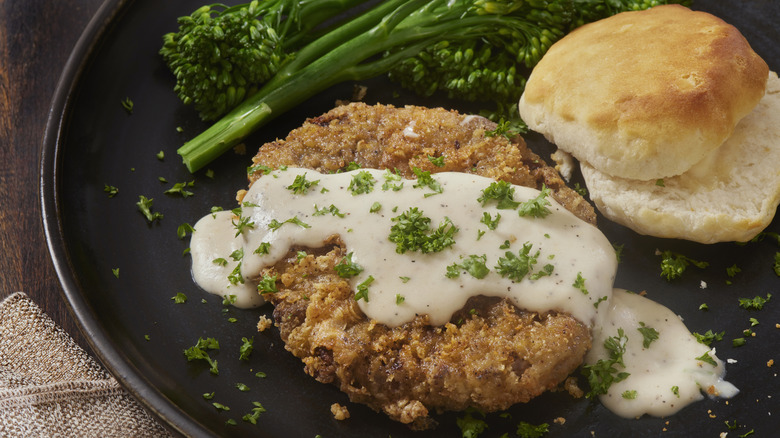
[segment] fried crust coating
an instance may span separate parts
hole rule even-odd
[[[335,384],[354,402],[362,403],[418,430],[436,426],[429,413],[474,408],[487,412],[506,409],[516,403],[526,402],[560,383],[581,364],[591,344],[589,328],[569,315],[555,312],[540,314],[519,309],[505,299],[475,296],[445,326],[431,326],[425,314],[395,328],[369,320],[360,310],[349,282],[336,274],[334,267],[347,253],[338,236],[332,236],[323,248],[293,248],[288,258],[267,269],[264,275],[277,276],[277,293],[264,295],[274,306],[274,319],[287,349],[304,362],[306,372],[320,382]],[[543,184],[551,189],[556,200],[585,221],[595,223],[593,207],[565,184],[557,172],[529,149],[518,135],[510,141],[502,136],[487,137],[484,132],[495,129],[495,124],[481,117],[464,116],[452,111],[414,107],[397,108],[356,103],[336,108],[305,123],[286,138],[263,145],[253,160],[255,164],[275,168],[283,165],[308,168],[324,172],[334,172],[354,162],[365,168],[396,169],[406,178],[414,178],[413,166],[429,172],[456,171],[473,173],[540,189]],[[445,155],[444,167],[437,167],[427,158]],[[259,168],[250,177],[251,183],[263,174]],[[297,250],[305,250],[309,255],[299,260]]]

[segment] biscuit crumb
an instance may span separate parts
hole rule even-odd
[[[262,332],[271,327],[273,323],[273,321],[265,316],[266,315],[261,315],[259,319],[257,324],[257,328],[258,332]]]
[[[555,423],[561,425],[565,424],[566,420],[564,417],[558,417],[552,421]]]
[[[347,407],[343,406],[338,403],[333,403],[330,408],[333,415],[335,419],[341,421],[350,418],[350,414]]]
[[[233,149],[234,153],[240,156],[242,156],[246,154],[246,146],[243,142],[233,147]]]
[[[774,360],[773,359],[769,359],[771,360],[767,361],[767,367],[772,367],[774,363]]]

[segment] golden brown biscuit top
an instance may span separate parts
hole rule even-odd
[[[592,146],[611,160],[646,160],[661,156],[676,148],[702,148],[681,154],[692,154],[688,159],[698,161],[697,157],[717,147],[729,136],[737,122],[754,108],[763,95],[769,68],[736,28],[713,15],[676,5],[663,5],[644,11],[626,12],[580,27],[552,46],[533,72],[525,90],[524,101],[529,105],[540,105],[544,114],[554,114],[558,120],[584,125],[584,129],[597,132],[594,137],[604,140]]]

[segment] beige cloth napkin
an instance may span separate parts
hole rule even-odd
[[[114,378],[85,352],[34,303],[24,293],[18,292],[0,302],[0,437],[170,437],[170,433],[151,417]]]

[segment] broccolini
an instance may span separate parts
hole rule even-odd
[[[265,0],[229,7],[222,5],[203,6],[189,16],[179,17],[179,32],[165,35],[161,54],[176,78],[175,90],[185,104],[192,104],[205,120],[220,118],[215,124],[177,150],[189,170],[194,172],[237,144],[245,137],[274,118],[333,85],[347,81],[358,81],[388,73],[403,86],[423,94],[444,90],[453,98],[496,102],[496,115],[517,117],[514,106],[522,92],[528,72],[554,42],[576,26],[625,10],[645,8],[670,1],[658,0],[385,0],[380,2],[352,0]],[[352,13],[353,8],[365,11],[357,15]]]

